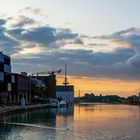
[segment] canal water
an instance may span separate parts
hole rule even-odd
[[[4,116],[0,118],[0,140],[140,140],[140,109],[138,106],[122,105],[97,104],[83,104],[81,105],[75,105],[74,107],[67,109],[44,109],[33,111],[27,113],[23,113],[9,116]]]

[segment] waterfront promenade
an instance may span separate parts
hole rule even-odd
[[[16,106],[0,106],[0,115],[8,114],[13,113],[23,112],[36,109],[44,108],[48,107],[48,104],[36,104],[32,105],[27,105],[23,107],[18,105]]]

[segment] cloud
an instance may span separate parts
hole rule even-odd
[[[19,63],[22,61],[23,61],[22,65],[24,64],[25,67],[31,67],[40,66],[35,70],[38,71],[43,71],[43,69],[46,69],[46,65],[47,65],[47,69],[51,69],[52,67],[52,65],[57,68],[60,67],[62,68],[65,63],[67,63],[69,68],[69,74],[71,75],[88,77],[101,78],[108,78],[127,79],[131,80],[131,77],[128,72],[127,67],[124,68],[120,66],[118,67],[114,65],[124,62],[132,56],[134,55],[134,54],[133,50],[129,49],[123,49],[112,53],[95,53],[91,51],[81,50],[59,50],[52,52],[48,52],[50,53],[45,52],[41,54],[35,55],[33,55],[33,58],[27,58],[15,59],[14,61]],[[138,77],[135,77],[135,80],[138,79]]]
[[[3,34],[3,33],[5,29],[5,28],[2,26],[6,24],[6,20],[4,19],[0,19],[0,35]]]
[[[36,8],[28,6],[23,10],[31,12],[32,14],[37,15],[41,13],[41,9],[40,8]]]
[[[123,43],[125,46],[127,43],[128,49],[129,47],[132,51],[133,49],[134,54],[123,62],[115,63],[112,68],[112,69],[110,68],[113,73],[113,70],[118,77],[119,79],[122,74],[122,78],[128,79],[132,79],[135,80],[135,79],[139,80],[140,76],[139,77],[140,67],[140,28],[130,28],[128,29],[116,32],[111,35],[107,35],[96,37],[94,38],[97,38],[101,40],[107,40],[114,41],[119,47],[120,43],[122,47]]]
[[[51,27],[47,25],[45,26],[41,26],[28,29],[23,28],[18,26],[18,27],[7,31],[8,34],[15,37],[16,38],[21,41],[24,41],[38,44],[43,45],[45,46],[43,47],[58,47],[58,43],[62,44],[63,42],[64,46],[66,44],[67,40],[72,40],[69,42],[73,42],[73,44],[83,44],[82,40],[78,36],[78,34],[74,33],[72,33],[70,29],[62,29]]]
[[[6,22],[4,19],[0,19],[0,26],[4,25]]]
[[[84,43],[80,37],[76,37],[73,43],[74,44],[84,45]]]
[[[35,23],[35,21],[33,19],[23,15],[19,15],[21,16],[17,16],[19,17],[13,20],[16,21],[16,22],[12,24],[12,26],[17,28],[18,27],[22,27],[27,25],[31,25]]]
[[[0,37],[0,50],[9,53],[7,54],[12,54],[20,51],[22,49],[18,46],[21,45],[16,41],[3,34],[1,34]]]
[[[85,50],[81,49],[73,50],[72,49],[66,50],[58,46],[59,49],[54,49],[53,51],[49,51],[49,52],[45,51],[40,54],[33,55],[33,57],[29,57],[24,60],[24,58],[16,60],[16,58],[15,57],[15,61],[20,63],[23,59],[25,64],[28,68],[32,63],[32,67],[39,66],[39,68],[35,71],[40,71],[44,69],[46,69],[46,64],[48,69],[51,69],[52,65],[56,67],[63,67],[64,64],[67,63],[69,67],[69,73],[70,75],[79,76],[89,77],[100,78],[109,78],[113,79],[130,80],[135,80],[139,81],[140,77],[139,73],[140,71],[140,64],[139,47],[138,36],[139,34],[136,29],[134,30],[129,30],[116,33],[113,34],[105,37],[106,36],[100,38],[102,39],[107,40],[111,38],[116,40],[119,42],[121,38],[121,43],[125,42],[129,42],[130,45],[131,43],[131,48],[118,48],[111,52],[94,52],[91,50]],[[63,31],[65,32],[57,35],[56,31],[55,34],[55,38],[53,42],[56,40],[75,39],[75,38],[78,34],[68,35],[67,37],[66,33],[70,33],[71,34],[71,32]],[[51,42],[44,42],[49,44]]]
[[[8,53],[11,54],[15,53],[21,50],[21,48],[19,48],[20,43],[15,40],[7,35],[6,32],[6,28],[1,26],[4,25],[6,22],[6,20],[2,19],[4,20],[0,20],[1,25],[0,26],[0,51],[3,51]]]
[[[77,33],[72,33],[70,29],[65,29],[61,28],[57,30],[57,37],[59,40],[66,39],[72,39],[79,36],[78,35]]]
[[[119,45],[123,43],[127,43],[128,46],[129,44],[132,48],[135,47],[135,44],[137,47],[136,43],[140,44],[139,43],[140,33],[140,29],[138,28],[129,28],[129,29],[116,32],[110,35],[106,35],[98,36],[93,37],[93,38],[101,40],[111,41],[114,42]]]
[[[131,28],[124,30],[116,32],[110,35],[104,35],[93,37],[89,37],[85,35],[80,36],[79,33],[74,33],[71,29],[65,28],[60,28],[54,27],[50,25],[42,24],[35,26],[31,25],[36,24],[36,20],[23,15],[23,16],[19,15],[17,22],[11,23],[12,26],[9,29],[5,24],[11,20],[16,20],[14,19],[4,19],[0,20],[0,46],[1,50],[6,52],[12,54],[12,61],[13,67],[15,71],[22,71],[29,67],[30,69],[38,71],[44,71],[44,69],[52,70],[52,67],[57,68],[62,68],[65,63],[67,63],[69,68],[69,75],[83,77],[106,78],[126,80],[135,80],[140,81],[140,28]],[[118,46],[110,51],[94,51],[94,46],[99,47],[109,47],[112,45]],[[28,7],[26,10],[31,10],[32,8]],[[94,43],[95,40],[99,40],[99,43],[97,42]],[[91,40],[88,43],[86,39]],[[82,47],[86,45],[86,49]],[[72,49],[75,47],[77,49]],[[77,48],[74,46],[78,46]]]
[[[21,39],[25,41],[28,41],[41,44],[47,45],[51,43],[56,41],[55,33],[55,29],[47,26],[42,26],[44,27],[39,27],[28,30],[27,30],[22,34],[21,35]]]

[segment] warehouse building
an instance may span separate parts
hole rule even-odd
[[[11,80],[12,84],[12,102],[14,103],[18,103],[18,104],[20,103],[22,98],[26,99],[25,100],[25,103],[29,103],[30,101],[30,95],[31,97],[30,93],[31,95],[30,91],[31,93],[30,88],[30,81],[29,77],[26,77],[28,76],[22,74],[21,72],[21,74],[15,73],[13,73],[12,76],[12,82]]]
[[[67,101],[71,101],[69,102],[74,103],[74,86],[69,85],[67,86],[59,85],[61,86],[56,86],[56,97],[61,99],[62,100]]]

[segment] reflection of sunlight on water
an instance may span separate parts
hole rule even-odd
[[[23,126],[32,127],[44,129],[58,130],[61,131],[66,131],[68,129],[62,128],[50,127],[37,125],[30,124],[22,123],[16,123],[8,122],[4,122],[4,124],[12,125],[16,125]]]
[[[126,118],[130,117],[134,115],[134,110],[135,112],[136,108],[129,106],[129,108],[126,104],[126,106],[122,105],[89,105],[83,106],[84,105],[80,106],[80,110],[78,106],[74,108],[76,109],[75,110],[74,119],[77,120],[84,120],[91,121],[89,120],[93,121],[93,119],[96,119],[96,121],[103,119],[109,119],[107,120],[113,119]]]
[[[69,109],[52,109],[48,110],[48,109],[44,110],[36,111],[9,116],[5,117],[1,122],[6,122],[0,124],[0,135],[3,139],[10,140],[50,140],[106,140],[138,140],[140,137],[140,115],[139,108],[135,106],[119,105],[111,105],[100,104],[96,105],[77,105],[73,108]]]

